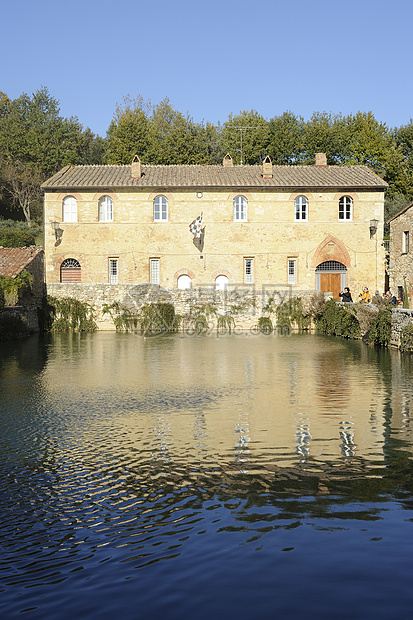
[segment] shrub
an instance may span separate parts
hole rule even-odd
[[[26,289],[31,289],[33,281],[33,275],[26,271],[23,271],[14,278],[7,276],[0,275],[0,286],[3,291],[5,305],[11,306],[18,305],[20,293]]]
[[[381,307],[376,317],[373,319],[368,336],[368,343],[383,346],[388,346],[391,338],[391,311],[386,307]]]
[[[268,334],[272,333],[273,329],[273,325],[271,320],[269,317],[263,316],[258,318],[258,327],[259,331],[263,333]]]
[[[345,308],[336,304],[335,300],[328,300],[324,305],[322,312],[316,319],[316,324],[319,331],[326,334],[340,336],[351,339],[358,339],[360,336],[360,325],[358,320],[351,308]]]
[[[413,353],[413,324],[411,323],[402,329],[400,336],[400,351],[407,353]]]
[[[275,309],[277,320],[277,327],[282,328],[286,327],[290,328],[293,323],[298,327],[299,331],[309,329],[311,325],[311,314],[305,311],[303,305],[301,297],[294,297],[280,303]]]
[[[0,246],[7,247],[22,247],[31,246],[36,244],[36,234],[28,230],[19,231],[9,230],[0,229]]]

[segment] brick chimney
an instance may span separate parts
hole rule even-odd
[[[233,167],[233,161],[231,156],[227,153],[224,158],[223,161],[223,166],[226,167]]]
[[[268,179],[273,178],[272,167],[272,162],[269,156],[267,155],[264,160],[263,163],[263,173],[262,175],[264,179]]]
[[[141,176],[141,162],[140,158],[136,155],[135,155],[132,161],[131,168],[131,177],[134,178],[138,178],[138,180]]]
[[[319,167],[327,167],[327,160],[326,153],[316,153],[315,158],[315,165]]]

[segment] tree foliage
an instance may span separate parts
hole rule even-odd
[[[32,206],[40,204],[40,184],[48,177],[55,173],[65,165],[85,163],[99,163],[103,156],[103,141],[95,136],[89,129],[84,130],[76,117],[67,119],[60,116],[58,101],[50,95],[47,88],[42,87],[30,96],[24,93],[13,101],[4,93],[0,93],[0,152],[2,156],[0,163],[0,185],[2,201],[10,209],[16,209],[22,213],[30,226]]]
[[[42,87],[30,96],[25,93],[13,100],[0,91],[0,208],[12,208],[24,216],[28,223],[41,220],[41,182],[68,164],[130,164],[136,153],[144,164],[219,164],[228,152],[236,165],[260,164],[267,155],[275,165],[314,164],[315,153],[326,152],[328,164],[365,164],[390,184],[386,199],[386,218],[413,199],[413,119],[402,127],[391,129],[375,118],[372,112],[356,112],[347,116],[325,112],[314,112],[308,121],[290,111],[266,119],[256,110],[242,110],[235,114],[231,113],[222,125],[208,122],[197,123],[191,116],[175,109],[167,97],[155,105],[139,96],[135,98],[125,97],[116,108],[105,138],[93,134],[89,128],[84,129],[76,117],[64,118],[60,115],[59,102],[51,95],[46,87]]]

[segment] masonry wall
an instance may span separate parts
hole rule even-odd
[[[253,281],[255,286],[286,285],[288,276],[288,259],[297,259],[295,291],[316,289],[316,266],[322,262],[333,259],[347,266],[347,284],[356,295],[366,284],[372,291],[384,289],[384,251],[381,245],[383,218],[383,193],[374,191],[346,192],[299,192],[307,197],[309,205],[309,221],[294,221],[294,200],[298,193],[268,190],[248,192],[241,188],[237,191],[217,190],[203,190],[200,198],[195,190],[164,191],[124,190],[116,192],[101,192],[61,193],[48,190],[45,196],[45,225],[46,283],[59,283],[61,263],[68,258],[75,258],[81,265],[83,283],[109,283],[109,258],[118,259],[119,283],[145,284],[150,281],[149,267],[151,257],[160,260],[160,286],[167,289],[176,289],[178,277],[183,274],[191,276],[193,288],[213,285],[218,275],[226,275],[231,284],[242,284],[244,280],[244,258],[253,258]],[[205,230],[204,246],[201,253],[195,245],[188,226],[202,211]],[[78,202],[78,222],[62,222],[62,201],[66,195],[74,195]],[[169,209],[168,222],[153,222],[153,201],[156,194],[168,197]],[[111,195],[114,207],[114,222],[98,222],[98,199],[104,195]],[[338,221],[338,200],[343,194],[352,196],[354,203],[353,221]],[[233,200],[239,194],[248,199],[248,222],[233,222]],[[369,221],[375,217],[379,220],[379,229],[371,239],[369,232]],[[57,241],[51,225],[52,221],[58,221],[63,232],[61,239]]]
[[[392,291],[396,296],[400,297],[399,293],[404,290],[404,283],[406,283],[410,309],[413,307],[413,208],[410,208],[390,222],[390,254],[389,275],[390,287]],[[409,234],[409,247],[408,252],[403,242],[403,237],[406,232]]]
[[[219,315],[225,315],[229,313],[234,316],[237,328],[241,330],[255,329],[259,318],[263,313],[263,308],[272,297],[276,304],[291,297],[291,289],[285,288],[269,289],[256,289],[255,287],[241,288],[234,287],[231,291],[217,291],[212,288],[204,287],[188,290],[172,289],[168,290],[158,286],[126,284],[115,285],[103,284],[70,284],[48,283],[46,293],[59,299],[66,297],[72,297],[89,304],[95,309],[97,326],[101,330],[114,330],[115,326],[110,314],[103,312],[105,305],[109,306],[117,302],[132,312],[136,312],[144,305],[152,303],[173,303],[176,313],[184,317],[190,313],[196,305],[213,304]],[[315,291],[300,291],[301,296],[307,304]],[[217,322],[216,317],[210,317],[210,328],[215,329]]]

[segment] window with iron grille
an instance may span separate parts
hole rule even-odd
[[[160,283],[160,260],[158,259],[150,259],[150,280],[151,284],[159,285]]]
[[[245,258],[244,261],[244,282],[248,284],[254,283],[253,282],[253,259],[251,258]]]
[[[296,259],[289,259],[288,262],[288,284],[295,284],[296,282]]]
[[[118,282],[118,259],[109,259],[109,283],[112,284],[117,284]]]

